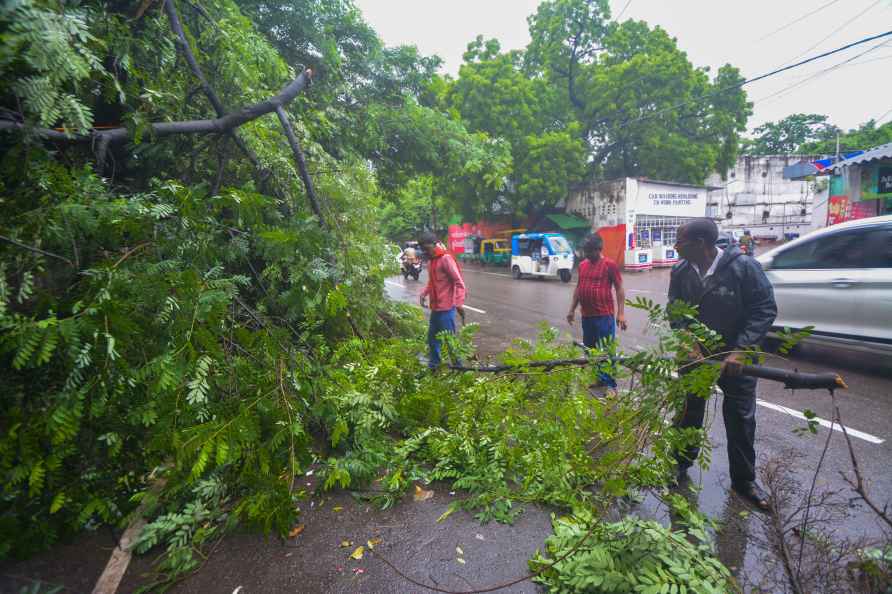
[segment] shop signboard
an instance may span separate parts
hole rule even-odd
[[[887,194],[892,193],[892,167],[879,167],[878,180],[878,194]]]
[[[861,202],[850,201],[848,196],[833,196],[829,198],[828,219],[828,225],[834,225],[843,222],[876,216],[879,214],[879,209],[880,205],[878,200],[859,201]]]
[[[872,217],[878,214],[877,210],[878,202],[877,200],[871,200],[869,201],[865,201],[852,203],[851,206],[848,220],[853,220]]]
[[[637,188],[631,188],[634,199],[634,207],[639,215],[648,215],[682,217],[706,217],[707,190],[701,187],[685,186],[636,180],[632,180],[637,184]]]

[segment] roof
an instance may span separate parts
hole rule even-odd
[[[888,143],[876,147],[866,151],[861,155],[848,159],[843,160],[838,163],[827,168],[827,169],[835,172],[840,170],[841,168],[853,165],[858,165],[877,160],[892,158],[892,143]]]
[[[579,229],[583,228],[587,229],[591,229],[591,223],[584,219],[571,215],[557,213],[559,214],[547,214],[546,217],[560,228],[566,230]]]
[[[462,223],[462,216],[460,215],[453,215],[453,216],[449,218],[447,224],[450,225],[461,225]]]
[[[528,232],[530,233],[525,233],[513,235],[512,239],[516,238],[519,239],[537,239],[545,237],[563,236],[559,233],[547,232]]]

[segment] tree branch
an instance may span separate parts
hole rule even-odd
[[[266,100],[247,106],[214,119],[194,120],[170,122],[149,123],[150,134],[148,138],[152,139],[181,134],[223,134],[235,129],[244,124],[274,111],[292,101],[310,82],[313,70],[307,69],[278,93]],[[30,128],[18,122],[0,121],[0,131],[23,131],[27,129],[41,137],[50,140],[84,143],[97,141],[100,153],[99,165],[103,165],[105,149],[110,143],[118,143],[131,139],[132,131],[125,127],[102,130],[95,130],[90,134],[70,134],[47,128]]]
[[[11,238],[1,235],[0,234],[0,239],[21,248],[66,262],[71,267],[75,267],[74,263],[69,259],[63,256],[43,250],[39,248],[25,244]]]
[[[312,208],[322,226],[327,229],[328,226],[323,216],[315,190],[308,172],[304,156],[287,115],[287,114],[282,106],[277,106],[276,112],[293,153],[298,167],[299,174],[304,185]]]
[[[834,399],[833,403],[836,421],[839,423],[846,441],[847,446],[855,477],[855,481],[843,474],[844,479],[876,515],[892,529],[892,518],[888,513],[888,508],[881,508],[869,497],[854,449],[846,428],[841,419],[839,408]]]
[[[834,372],[815,374],[798,372],[758,365],[743,365],[742,375],[781,382],[789,389],[824,389],[833,390],[846,387],[841,377]],[[472,367],[457,365],[449,365],[450,370],[461,371],[499,373],[526,368],[545,368],[549,370],[557,367],[572,366],[583,366],[611,361],[617,364],[630,364],[639,360],[634,357],[618,357],[612,358],[603,356],[594,358],[558,359],[552,360],[534,361],[516,365],[499,365]]]

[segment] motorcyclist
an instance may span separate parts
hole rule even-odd
[[[743,235],[739,241],[739,243],[743,252],[748,255],[753,256],[754,254],[755,241],[751,234],[751,230],[744,230]]]
[[[403,277],[407,278],[411,275],[416,281],[419,277],[421,272],[421,264],[418,252],[414,246],[415,242],[407,244],[400,257]]]
[[[414,264],[417,260],[417,254],[415,248],[410,245],[404,249],[402,253],[401,258],[404,264]]]

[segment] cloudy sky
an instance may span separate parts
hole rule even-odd
[[[673,35],[694,65],[718,67],[728,62],[740,68],[747,79],[866,37],[892,30],[892,0],[752,0],[743,3],[726,0],[610,0],[614,16],[626,7],[623,17],[643,20],[662,27]],[[827,114],[832,123],[846,129],[872,118],[882,118],[882,123],[892,119],[892,37],[886,37],[745,87],[754,106],[749,128],[799,112]],[[387,45],[413,44],[426,54],[436,54],[445,60],[444,70],[456,75],[467,43],[480,34],[498,39],[504,49],[523,48],[529,41],[526,17],[535,12],[539,0],[353,0]]]

